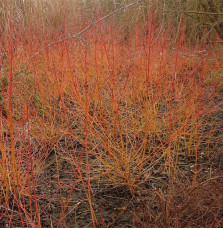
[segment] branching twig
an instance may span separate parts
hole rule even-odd
[[[134,2],[130,4],[126,5],[115,10],[103,17],[94,22],[90,25],[86,27],[82,30],[74,35],[69,36],[58,40],[51,43],[50,43],[38,51],[30,57],[27,60],[24,64],[22,64],[17,72],[30,62],[33,59],[45,50],[48,49],[53,46],[62,42],[64,42],[73,39],[78,39],[79,41],[79,36],[81,35],[90,29],[95,26],[102,21],[110,17],[120,11],[126,8],[128,8],[132,6],[140,3],[141,2],[146,1],[144,0],[139,0],[136,2]]]

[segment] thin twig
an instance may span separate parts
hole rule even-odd
[[[81,39],[78,37],[90,29],[95,26],[102,21],[110,17],[120,11],[126,8],[128,8],[132,6],[140,3],[141,2],[146,1],[144,0],[140,0],[136,2],[134,2],[132,3],[119,8],[118,9],[113,11],[105,16],[92,23],[92,24],[86,27],[82,30],[74,35],[69,36],[50,43],[38,51],[30,57],[29,57],[25,63],[21,65],[17,72],[26,65],[33,59],[45,50],[53,46],[62,42],[64,42],[73,39]]]

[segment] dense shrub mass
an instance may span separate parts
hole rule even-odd
[[[0,210],[0,227],[23,227],[201,227],[220,227],[222,220],[222,129],[223,56],[221,41],[222,5],[221,1],[176,1],[150,1],[133,2],[117,0],[109,1],[52,0],[22,1],[0,1]]]

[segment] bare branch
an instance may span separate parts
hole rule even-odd
[[[132,3],[119,8],[115,10],[103,17],[94,22],[93,23],[82,30],[74,35],[55,41],[51,43],[50,43],[38,51],[30,57],[29,57],[25,63],[20,66],[17,72],[26,65],[33,59],[45,50],[48,49],[53,46],[62,42],[67,41],[73,39],[78,39],[79,41],[79,36],[81,35],[90,29],[95,26],[102,21],[110,17],[120,11],[124,9],[128,8],[132,6],[140,3],[141,2],[146,1],[144,0],[140,0],[136,2],[134,2]]]

